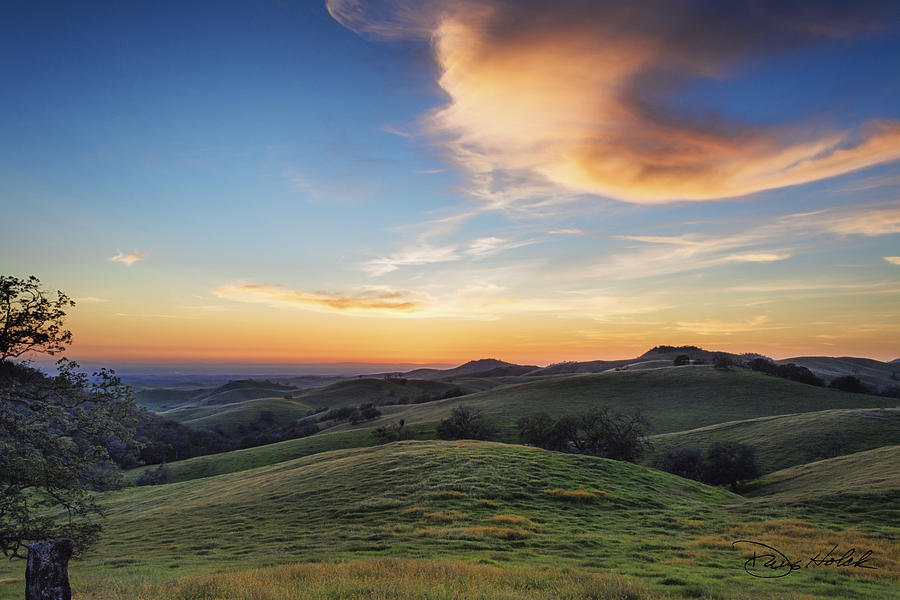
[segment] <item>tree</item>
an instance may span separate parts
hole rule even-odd
[[[714,369],[721,370],[728,370],[732,366],[733,362],[731,358],[728,354],[722,353],[717,353],[713,356],[713,360],[712,362]]]
[[[9,557],[24,558],[23,552],[31,543],[61,537],[72,538],[75,551],[83,551],[97,539],[100,527],[94,518],[101,515],[91,491],[110,488],[118,478],[118,470],[110,459],[109,447],[132,439],[136,410],[130,389],[124,386],[114,372],[103,369],[90,375],[79,372],[77,363],[63,359],[57,362],[57,375],[46,375],[28,364],[11,360],[36,352],[54,355],[71,342],[71,333],[63,328],[64,308],[75,305],[60,291],[52,301],[34,276],[24,280],[2,275],[0,279],[0,552]],[[47,550],[44,544],[41,556],[64,555],[68,553]],[[66,517],[62,521],[53,517],[60,509]]]
[[[754,448],[748,445],[735,442],[714,443],[707,451],[704,464],[703,482],[715,485],[730,485],[732,491],[738,491],[741,482],[755,478],[761,474],[756,460]]]
[[[690,364],[690,357],[685,354],[679,354],[673,361],[673,366],[681,366]]]
[[[698,447],[683,447],[670,450],[660,459],[656,463],[659,469],[681,477],[700,481],[704,470],[704,465],[703,450]]]
[[[395,423],[384,425],[374,429],[372,433],[378,443],[388,443],[407,439],[410,434],[409,429],[405,425],[405,420],[402,419]]]
[[[751,370],[765,373],[771,375],[775,375],[777,371],[777,365],[773,362],[765,358],[758,357],[751,360],[748,366]]]
[[[828,387],[842,391],[847,392],[861,393],[864,394],[870,392],[866,385],[861,382],[858,378],[851,375],[838,377],[831,381]]]
[[[447,440],[460,439],[487,440],[492,439],[496,433],[494,426],[485,418],[481,410],[473,407],[459,406],[452,410],[450,417],[441,421],[436,429],[438,438]]]
[[[647,422],[638,414],[627,414],[616,412],[605,407],[584,413],[579,419],[578,433],[572,441],[580,453],[594,455],[621,461],[637,462],[643,455],[648,444],[645,437]]]
[[[628,415],[613,411],[608,408],[601,408],[577,415],[568,415],[555,420],[546,413],[533,414],[519,419],[518,424],[520,441],[546,449],[581,454],[586,454],[619,460],[635,462],[642,456],[649,445],[645,438],[646,422],[639,414]]]
[[[49,293],[40,288],[40,282],[34,275],[24,279],[0,275],[0,361],[18,358],[30,352],[36,352],[53,355],[64,350],[71,341],[72,333],[62,327],[66,309],[76,304],[63,293],[57,290],[55,299],[51,298]]]

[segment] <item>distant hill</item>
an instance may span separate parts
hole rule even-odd
[[[495,359],[481,359],[468,362],[455,368],[443,370],[437,369],[418,369],[401,374],[404,378],[433,380],[464,376],[477,377],[493,377],[523,375],[541,369],[535,365],[519,365]]]
[[[855,376],[864,384],[875,391],[883,389],[900,387],[900,365],[896,361],[888,363],[866,358],[843,357],[805,356],[778,360],[778,364],[792,363],[805,367],[825,381],[826,385],[835,378],[843,376]]]

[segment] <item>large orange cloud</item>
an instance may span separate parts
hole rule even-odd
[[[339,22],[358,32],[386,38],[429,39],[440,71],[438,82],[450,100],[425,118],[425,130],[449,150],[452,158],[473,176],[474,192],[496,200],[498,187],[511,198],[552,189],[594,194],[642,203],[734,197],[763,190],[801,184],[900,159],[900,122],[869,121],[854,130],[824,131],[816,127],[756,127],[715,117],[696,117],[668,109],[670,96],[697,78],[726,78],[736,62],[827,39],[872,33],[880,27],[877,3],[815,2],[617,2],[601,0],[556,2],[517,0],[363,2],[359,0],[328,0],[329,11]]]

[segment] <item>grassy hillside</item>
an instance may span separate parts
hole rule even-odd
[[[275,398],[257,398],[228,404],[202,405],[192,405],[159,412],[161,416],[195,428],[215,429],[227,435],[237,432],[240,426],[258,422],[269,427],[276,427],[303,417],[312,407],[299,401],[280,397]]]
[[[503,384],[504,380],[500,380],[461,378],[450,381],[414,380],[413,379],[360,377],[343,381],[321,388],[300,393],[296,397],[299,401],[314,407],[336,407],[369,403],[413,403],[417,401],[429,401],[457,391],[465,394],[490,388]]]
[[[255,447],[177,461],[168,464],[172,483],[235,472],[274,464],[327,451],[350,448],[360,448],[375,445],[376,441],[369,430],[354,430],[322,434]],[[143,471],[154,466],[132,469],[124,474],[127,482],[135,482]]]
[[[532,382],[504,386],[464,397],[411,406],[383,407],[384,415],[375,424],[404,419],[410,424],[436,422],[450,414],[453,407],[463,404],[480,408],[499,425],[504,441],[517,441],[516,421],[523,415],[543,411],[555,416],[574,413],[605,405],[622,411],[639,410],[653,425],[655,433],[681,431],[724,422],[774,415],[844,408],[876,408],[884,404],[886,399],[842,392],[810,386],[741,369],[719,371],[707,366],[685,366],[643,370],[611,372],[541,379]]]
[[[107,494],[102,501],[108,513],[104,536],[95,553],[71,565],[74,586],[91,591],[91,598],[292,598],[273,581],[302,581],[303,566],[288,577],[284,571],[203,578],[216,571],[317,560],[415,558],[529,568],[534,576],[525,580],[513,570],[508,575],[529,589],[555,585],[555,569],[566,568],[578,582],[594,573],[614,572],[627,579],[615,596],[612,588],[586,587],[584,597],[572,592],[560,597],[679,598],[851,597],[865,599],[886,598],[900,576],[896,553],[884,540],[898,532],[888,524],[862,530],[834,530],[830,524],[788,519],[774,508],[764,514],[743,509],[745,502],[731,493],[632,464],[487,442],[402,442],[380,447],[335,451],[241,472],[150,488],[132,488]],[[751,535],[777,539],[784,526],[802,527],[818,536],[836,535],[844,542],[884,553],[879,571],[811,571],[775,581],[750,578],[740,568],[746,558],[729,541]],[[314,581],[323,598],[403,597],[400,586],[420,581],[416,597],[454,598],[453,572],[434,563],[396,563],[393,575],[373,576],[379,562],[354,565],[356,575]],[[20,565],[0,565],[0,598],[21,597]],[[503,596],[496,590],[516,584],[484,581],[485,599],[529,597],[515,589]],[[423,589],[450,585],[446,593],[423,596]],[[331,573],[335,567],[309,565],[307,573]],[[372,596],[371,586],[387,586],[394,591]],[[178,583],[165,583],[186,575],[200,577]],[[550,590],[532,597],[557,597]],[[491,571],[498,579],[507,571]],[[142,579],[137,588],[127,582]]]
[[[761,510],[768,510],[772,507],[795,507],[809,516],[842,524],[900,523],[900,446],[889,446],[863,452],[793,467],[769,474],[752,483],[746,493]],[[894,550],[900,553],[900,545],[894,536]]]
[[[135,398],[138,405],[155,412],[172,408],[186,403],[190,403],[194,398],[202,393],[208,392],[211,388],[188,389],[172,388],[149,388],[135,391]]]
[[[751,445],[755,448],[763,474],[837,455],[849,454],[900,443],[900,409],[889,409],[841,409],[765,417],[747,420],[727,422],[687,431],[656,435],[650,438],[654,448],[651,457],[664,455],[667,450],[682,447],[694,447],[707,448],[715,442],[735,441]]]

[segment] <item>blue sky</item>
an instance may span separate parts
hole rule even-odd
[[[900,236],[900,41],[896,8],[881,4],[792,3],[769,15],[717,9],[715,3],[635,3],[627,11],[614,3],[397,2],[378,5],[311,2],[145,3],[5,3],[0,11],[0,196],[3,208],[0,268],[9,275],[33,275],[81,300],[71,316],[76,356],[127,359],[349,360],[443,362],[489,355],[530,362],[622,356],[657,344],[682,343],[775,355],[849,354],[897,358]]]

